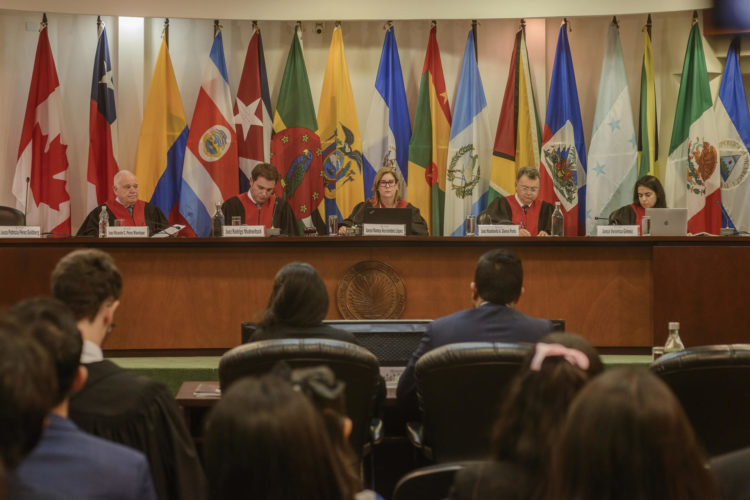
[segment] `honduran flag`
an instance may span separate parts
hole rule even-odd
[[[273,131],[271,105],[261,33],[258,27],[254,26],[252,35],[248,47],[234,107],[234,122],[236,130],[239,161],[239,191],[244,192],[249,189],[252,170],[258,163],[270,161],[270,142]]]
[[[117,158],[117,134],[115,98],[112,74],[112,66],[109,53],[106,28],[101,22],[95,56],[92,80],[89,122],[89,147],[87,181],[87,213],[111,197],[114,183],[114,177],[118,170]]]
[[[205,237],[209,235],[212,227],[211,217],[216,209],[216,205],[239,193],[237,136],[235,131],[228,75],[225,61],[221,30],[215,35],[192,120],[188,137],[180,193],[180,212],[198,237]]]
[[[371,105],[363,143],[364,161],[364,187],[366,200],[373,196],[372,185],[377,171],[383,166],[393,166],[400,174],[399,181],[401,185],[400,192],[402,198],[406,199],[408,179],[408,170],[409,144],[411,136],[411,126],[401,67],[395,35],[395,27],[389,26],[386,32]]]
[[[49,41],[45,15],[38,42],[24,121],[22,129],[17,162],[12,191],[16,199],[16,207],[22,211],[26,210],[26,225],[37,225],[41,227],[41,231],[69,235],[71,231],[70,210],[70,197],[67,189],[68,165],[66,154],[67,146],[62,139],[62,108],[59,82]]]
[[[550,85],[540,164],[541,179],[540,198],[550,203],[559,201],[564,215],[565,235],[570,236],[582,235],[585,225],[586,151],[576,82],[567,34],[567,22],[563,22],[559,32]]]

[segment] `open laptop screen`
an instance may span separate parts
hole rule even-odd
[[[406,234],[411,234],[411,224],[412,210],[409,208],[386,208],[366,207],[363,219],[363,223],[382,224],[401,224],[405,225],[405,230]]]
[[[687,236],[687,208],[646,208],[645,215],[651,217],[651,236]]]

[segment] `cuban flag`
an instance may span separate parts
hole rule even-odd
[[[550,86],[540,162],[541,181],[540,198],[550,203],[560,202],[564,217],[564,232],[566,236],[582,235],[585,227],[586,173],[586,153],[578,95],[574,71],[567,34],[567,22],[560,27]]]
[[[112,74],[112,66],[109,53],[107,35],[104,23],[100,23],[98,39],[94,62],[91,91],[89,126],[89,145],[87,183],[87,213],[111,197],[114,183],[114,177],[118,170],[117,158],[117,132],[115,98]]]
[[[365,156],[364,163],[364,186],[366,200],[373,196],[372,186],[377,171],[383,166],[393,166],[400,174],[400,191],[402,199],[406,199],[408,176],[408,166],[409,144],[411,137],[411,127],[401,67],[395,35],[394,26],[389,26],[386,32],[367,124],[363,147]]]
[[[211,232],[211,217],[216,209],[216,205],[239,193],[238,158],[237,140],[232,102],[225,60],[221,30],[215,35],[190,127],[182,176],[179,211],[198,237],[207,237]]]

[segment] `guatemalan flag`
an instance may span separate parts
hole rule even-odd
[[[41,231],[67,235],[71,234],[70,207],[70,198],[67,188],[68,171],[67,146],[62,139],[62,109],[59,82],[49,41],[46,17],[39,36],[25,116],[22,130],[12,191],[16,199],[16,207],[22,211],[26,210],[26,225],[41,226]]]
[[[190,127],[180,193],[180,212],[190,225],[197,236],[206,238],[210,233],[212,224],[211,217],[215,211],[216,205],[239,193],[237,137],[234,126],[234,116],[222,41],[222,34],[220,30],[215,35]]]
[[[718,97],[714,107],[718,138],[721,177],[722,227],[734,228],[739,231],[750,232],[750,118],[738,56],[739,48],[739,39],[734,39],[729,48]]]
[[[565,21],[560,28],[550,85],[540,164],[541,179],[540,198],[552,204],[559,200],[564,216],[565,235],[570,236],[582,235],[585,227],[586,173],[586,154],[580,109],[576,82],[567,34],[567,24]]]
[[[95,56],[91,90],[89,134],[89,147],[87,181],[87,213],[111,198],[114,181],[114,177],[118,170],[117,159],[117,142],[116,113],[114,87],[112,75],[112,66],[109,53],[106,28],[101,22]]]
[[[409,144],[411,136],[411,127],[400,61],[395,36],[394,26],[389,26],[386,32],[371,105],[363,145],[364,155],[364,179],[365,199],[373,197],[372,185],[377,171],[383,166],[391,165],[400,173],[401,197],[406,200],[408,176],[408,166]]]

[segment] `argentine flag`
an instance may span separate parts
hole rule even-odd
[[[411,127],[400,61],[395,36],[395,28],[391,25],[386,32],[366,128],[363,147],[365,156],[363,180],[366,200],[373,196],[372,186],[376,173],[381,167],[390,165],[400,172],[400,192],[402,199],[406,199],[406,189],[408,178],[408,158]]]

